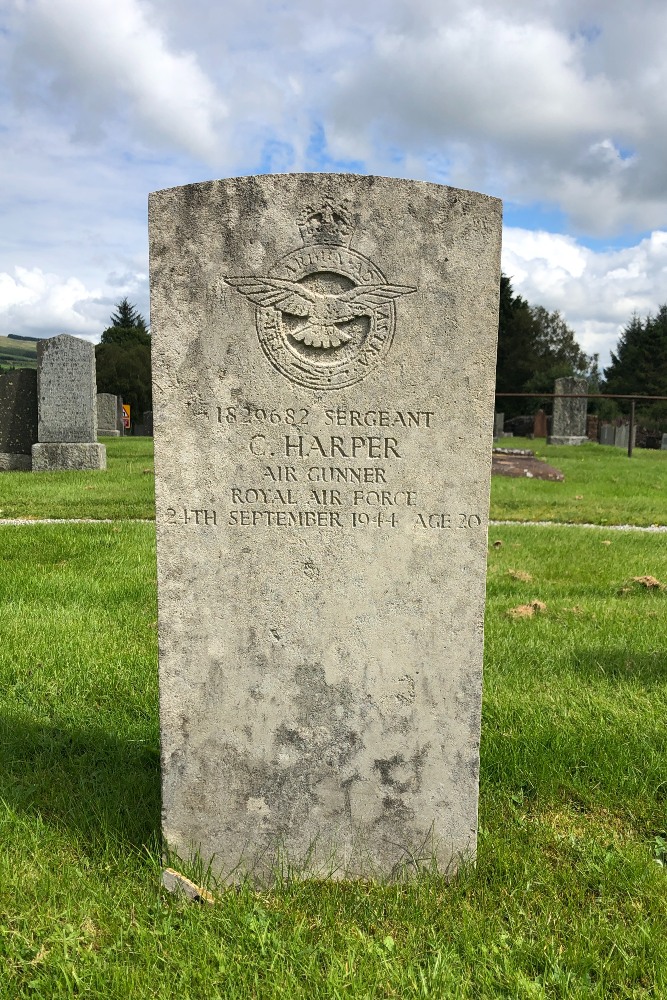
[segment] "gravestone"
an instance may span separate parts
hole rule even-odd
[[[107,393],[97,393],[96,399],[97,411],[97,422],[98,428],[97,433],[99,437],[106,436],[120,436],[120,432],[118,426],[118,395]]]
[[[106,469],[106,447],[97,442],[97,425],[95,359],[94,348],[91,343],[75,337],[63,334],[50,339],[38,341],[37,350],[38,442],[32,446],[32,472],[86,470]]]
[[[504,412],[496,412],[494,415],[494,432],[493,430],[494,437],[498,437],[503,435],[504,427]]]
[[[31,451],[33,443],[37,440],[37,372],[33,369],[19,369],[0,376],[0,471],[30,471],[32,467]]]
[[[554,394],[579,394],[583,398],[555,398],[553,407],[552,432],[548,440],[548,444],[559,445],[578,445],[586,442],[587,384],[586,379],[574,377],[556,379]]]
[[[135,423],[133,427],[133,434],[136,436],[153,436],[153,411],[144,411],[141,422]]]
[[[602,424],[600,428],[600,444],[607,446],[613,446],[615,443],[615,427],[611,424]]]
[[[614,446],[627,450],[629,442],[629,423],[624,423],[615,427],[614,440]],[[633,448],[636,442],[636,437],[637,425],[635,424],[633,428]]]
[[[150,196],[151,300],[156,464],[163,822],[165,841],[183,858],[195,852],[223,878],[271,881],[277,861],[311,874],[345,877],[397,876],[434,861],[451,873],[460,857],[475,852],[486,551],[498,301],[501,206],[494,198],[432,184],[367,176],[286,174],[225,180],[160,191]]]
[[[667,433],[663,433],[661,439],[661,450],[667,450]]]
[[[545,411],[543,409],[539,409],[535,414],[533,428],[533,438],[547,438],[547,419]]]

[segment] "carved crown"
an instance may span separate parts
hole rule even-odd
[[[350,212],[345,204],[336,203],[333,199],[325,198],[320,204],[305,206],[299,217],[298,224],[304,244],[319,244],[348,245],[353,233],[353,226]]]

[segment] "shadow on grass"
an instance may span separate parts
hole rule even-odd
[[[600,648],[582,650],[563,665],[573,674],[591,681],[597,680],[615,684],[621,687],[628,685],[635,687],[639,684],[643,687],[650,689],[667,684],[667,656],[663,650],[635,652],[627,649],[617,649]]]
[[[131,741],[118,738],[99,728],[81,728],[40,724],[15,716],[0,718],[0,798],[14,811],[39,815],[44,823],[81,835],[93,851],[113,839],[116,843],[139,848],[154,839],[160,828],[160,795],[159,754],[157,748],[147,741]]]

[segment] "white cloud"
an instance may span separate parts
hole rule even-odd
[[[23,37],[14,62],[15,80],[24,97],[34,86],[31,75],[35,71],[43,100],[54,109],[74,113],[76,137],[89,141],[99,139],[102,128],[122,128],[124,121],[139,134],[144,145],[158,144],[184,149],[202,159],[215,161],[219,148],[218,126],[229,115],[226,103],[200,65],[194,52],[171,52],[154,20],[155,8],[135,0],[37,0],[25,6]]]
[[[642,316],[656,311],[658,305],[667,301],[667,231],[656,231],[632,247],[596,252],[577,243],[572,237],[508,227],[503,235],[503,270],[511,278],[513,289],[533,304],[541,304],[551,311],[558,309],[574,331],[583,349],[590,353],[600,353],[602,365],[608,363],[609,351],[615,347],[619,334],[635,312]]]

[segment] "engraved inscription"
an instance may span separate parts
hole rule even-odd
[[[419,438],[428,451],[430,437],[442,431],[442,415],[424,407],[402,410],[385,408],[379,403],[368,409],[338,407],[320,408],[317,400],[310,409],[291,406],[274,409],[256,402],[237,401],[231,406],[210,402],[208,411],[216,414],[220,432],[246,449],[249,462],[219,500],[220,508],[169,508],[166,512],[167,523],[209,527],[256,528],[401,529],[416,532],[483,528],[483,517],[474,511],[461,512],[443,498],[442,510],[426,509],[419,483],[410,483],[411,442]],[[232,390],[232,398],[239,396],[239,390]]]
[[[395,300],[418,290],[414,286],[389,283],[380,268],[349,245],[354,230],[347,206],[336,205],[330,198],[318,206],[307,206],[299,220],[303,246],[288,253],[274,264],[266,275],[227,275],[223,279],[256,306],[256,325],[260,343],[269,361],[280,373],[295,383],[317,389],[337,389],[353,384],[366,376],[388,353],[395,332]]]

